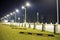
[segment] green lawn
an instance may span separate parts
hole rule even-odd
[[[50,32],[43,32],[39,30],[27,29],[28,30],[20,29],[13,29],[8,25],[4,25],[0,24],[0,40],[59,40],[60,39],[60,35],[55,35],[55,37],[43,36],[31,35],[25,34],[21,34],[18,32],[29,32],[36,33],[49,34],[54,34]]]

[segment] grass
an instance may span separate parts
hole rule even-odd
[[[54,34],[50,32],[45,32],[47,31],[43,32],[40,30],[26,29],[28,30],[20,29],[13,29],[8,25],[4,25],[0,24],[0,40],[59,40],[60,38],[60,34],[55,36],[55,37],[42,36],[32,35],[20,34],[18,33],[21,32],[31,32],[36,33],[49,34]]]

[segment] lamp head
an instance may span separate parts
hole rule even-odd
[[[29,7],[30,5],[30,3],[28,2],[26,2],[26,6]]]

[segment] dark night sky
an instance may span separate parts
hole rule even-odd
[[[17,7],[20,11],[21,7],[26,1],[29,1],[32,4],[30,8],[27,8],[28,11],[27,12],[28,13],[27,16],[29,16],[29,17],[26,18],[31,20],[35,19],[36,17],[33,16],[36,16],[37,10],[39,12],[39,21],[41,21],[40,19],[41,19],[42,16],[44,19],[43,19],[45,22],[49,22],[50,21],[50,18],[52,22],[56,22],[56,0],[0,0],[0,18],[4,16],[7,14],[15,10]],[[59,9],[60,9],[60,0],[59,0]],[[33,19],[31,17],[33,17]],[[30,16],[32,16],[30,17]],[[48,19],[48,20],[47,20]]]

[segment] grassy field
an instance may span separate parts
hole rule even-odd
[[[21,34],[18,32],[29,32],[36,33],[49,34],[54,34],[50,32],[43,32],[39,30],[27,29],[28,30],[20,29],[13,29],[8,25],[4,25],[0,24],[0,40],[59,40],[60,39],[60,35],[55,35],[54,37],[44,36],[31,35],[25,34]]]

